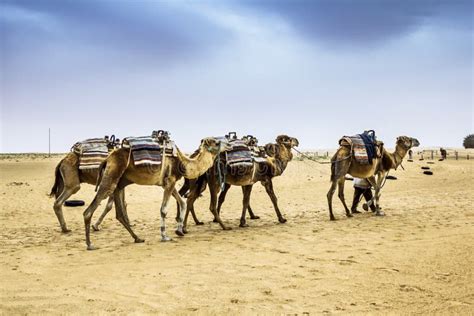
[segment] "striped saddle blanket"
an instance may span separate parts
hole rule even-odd
[[[253,166],[253,161],[254,161],[252,152],[248,146],[245,141],[239,140],[233,140],[229,142],[231,149],[225,153],[226,155],[226,162],[227,166],[231,167],[244,167]]]
[[[125,138],[122,144],[123,147],[131,149],[131,154],[135,165],[161,165],[163,158],[163,147],[166,156],[172,156],[176,157],[177,153],[175,144],[171,141],[167,142],[165,146],[161,143],[155,138],[150,136],[145,136],[141,137],[131,137]]]
[[[357,161],[361,164],[371,164],[373,159],[379,156],[376,146],[379,143],[374,140],[370,139],[365,135],[357,134],[358,135],[352,136],[345,136],[340,139],[339,144],[343,146],[351,146],[352,150],[352,154]]]
[[[109,151],[109,141],[103,138],[95,138],[93,139],[88,139],[84,141],[76,143],[71,150],[79,155],[79,170],[92,169],[99,168],[100,164],[108,157]]]

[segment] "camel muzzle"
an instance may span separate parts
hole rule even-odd
[[[416,138],[412,138],[411,140],[412,144],[412,147],[417,147],[421,144],[420,143]]]

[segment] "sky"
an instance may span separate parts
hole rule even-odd
[[[51,129],[51,152],[66,152],[76,141],[113,134],[119,137],[150,135],[153,130],[169,130],[176,144],[183,150],[193,151],[203,137],[223,135],[230,131],[257,136],[262,145],[274,141],[277,135],[286,134],[298,138],[302,149],[336,148],[340,137],[372,129],[388,147],[393,145],[397,136],[406,135],[416,137],[424,147],[435,146],[460,147],[464,136],[474,132],[473,89],[473,2],[456,0],[361,0],[357,1],[341,0],[189,1],[113,0],[0,0],[0,115],[1,133],[0,152],[48,152],[48,129]]]

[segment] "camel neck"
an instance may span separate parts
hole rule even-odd
[[[277,155],[275,160],[277,165],[276,175],[281,175],[285,170],[288,164],[288,162],[292,160],[293,155],[291,152],[291,148],[288,148],[284,145],[279,144],[278,146],[280,147],[280,151],[279,155]]]
[[[198,153],[196,154],[194,158],[190,158],[185,155],[178,150],[178,157],[184,167],[183,174],[184,178],[193,179],[197,178],[204,173],[210,168],[211,168],[214,160],[214,155],[205,148],[201,146]]]
[[[396,165],[392,166],[395,169],[397,169],[401,164],[407,152],[408,151],[404,149],[397,145],[394,152],[392,154],[393,159],[395,164]]]

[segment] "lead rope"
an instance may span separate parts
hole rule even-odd
[[[323,162],[318,161],[311,157],[303,153],[295,148],[291,148],[294,150],[302,156],[306,158],[307,159],[320,164],[327,164],[339,162],[350,158],[352,157],[352,155],[348,155],[348,156],[341,159],[335,161]]]
[[[224,190],[225,184],[225,171],[224,174],[221,170],[221,159],[220,155],[221,151],[221,145],[220,143],[217,152],[217,163],[218,175],[218,179],[221,190],[222,191]]]

